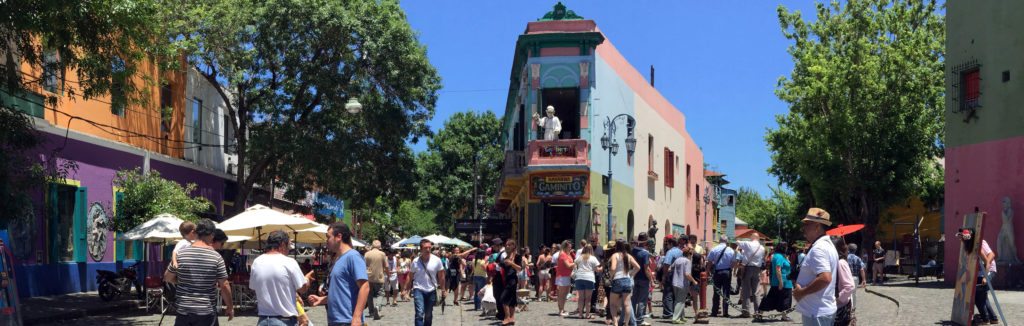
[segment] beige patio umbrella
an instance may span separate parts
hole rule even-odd
[[[252,237],[262,242],[264,235],[276,231],[282,231],[292,234],[297,231],[314,227],[316,223],[307,219],[295,217],[285,213],[279,212],[262,205],[255,205],[219,224],[218,228],[224,231],[227,235],[246,236]]]

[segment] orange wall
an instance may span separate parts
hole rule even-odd
[[[63,86],[63,90],[58,89],[58,93],[50,93],[37,84],[29,85],[28,90],[47,97],[57,96],[56,108],[47,101],[44,117],[50,124],[109,140],[124,143],[147,150],[182,159],[184,151],[180,148],[188,146],[180,142],[184,135],[184,102],[185,80],[183,72],[158,72],[158,67],[151,62],[147,61],[142,63],[132,81],[145,97],[148,103],[128,104],[123,116],[117,116],[111,112],[110,95],[105,95],[86,100],[77,95],[73,98],[69,94],[69,89],[80,95],[79,80],[75,71],[68,71],[65,75],[67,79]],[[173,111],[168,133],[162,132],[160,126],[160,88],[155,76],[160,75],[172,84],[172,99]],[[37,78],[42,75],[42,69],[22,63],[22,70],[32,78]]]

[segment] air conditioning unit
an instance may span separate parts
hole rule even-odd
[[[237,164],[233,163],[228,163],[226,169],[227,170],[226,172],[231,175],[237,175]]]

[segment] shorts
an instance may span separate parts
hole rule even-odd
[[[447,279],[447,285],[448,289],[454,291],[459,283],[462,281],[457,273],[452,276],[451,274]]]
[[[550,275],[547,270],[541,270],[538,274],[538,276],[540,280],[544,281],[550,278]]]
[[[397,279],[397,278],[393,280],[389,280],[386,285],[385,290],[390,291],[397,291],[399,288],[399,283]]]
[[[555,285],[558,286],[570,286],[571,284],[571,278],[566,276],[561,276],[563,277],[556,277],[555,280]]]
[[[632,279],[628,278],[620,278],[612,280],[611,291],[612,293],[623,294],[627,294],[632,292],[633,285]]]
[[[593,290],[595,289],[595,282],[587,280],[581,280],[577,279],[576,281],[575,279],[575,288],[580,291]]]

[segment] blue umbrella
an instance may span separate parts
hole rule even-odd
[[[417,236],[419,235],[415,235],[408,238],[402,240],[391,246],[394,248],[400,248],[413,247],[418,246],[422,238],[423,237]]]

